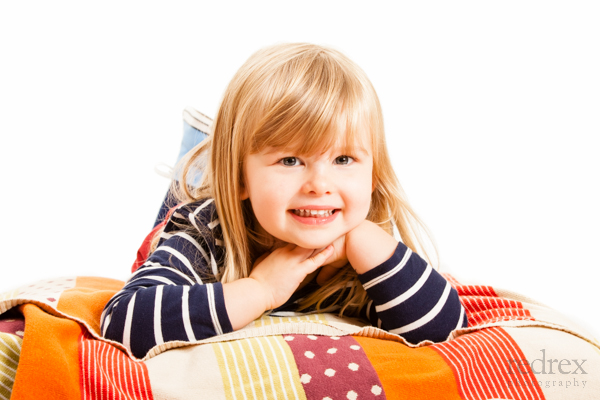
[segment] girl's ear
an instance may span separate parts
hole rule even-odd
[[[240,180],[240,185],[239,196],[241,201],[248,199],[249,197],[248,191],[246,187],[246,181],[247,181],[245,172],[245,168],[242,168],[242,174]]]
[[[249,198],[249,195],[247,190],[245,186],[245,185],[242,184],[240,190],[240,200],[245,200]]]

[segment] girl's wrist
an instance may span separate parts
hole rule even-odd
[[[381,264],[390,258],[394,253],[399,242],[376,224],[370,221],[366,220],[346,235],[346,254],[351,265],[358,274],[363,274]]]
[[[227,311],[233,330],[237,330],[242,328],[259,317],[267,310],[269,305],[265,291],[261,283],[252,278],[243,278],[229,283],[223,284],[223,291],[225,299],[225,304]]]
[[[265,285],[258,280],[251,277],[241,279],[247,280],[247,285],[252,288],[252,292],[255,293],[255,297],[258,303],[260,304],[261,314],[268,310],[273,309],[273,300],[269,290],[265,286]]]

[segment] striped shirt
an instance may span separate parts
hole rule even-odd
[[[170,341],[184,341],[193,342],[232,331],[224,300],[222,284],[216,279],[223,267],[225,255],[220,224],[213,200],[209,199],[181,206],[175,210],[166,224],[156,249],[130,278],[124,287],[107,304],[102,315],[101,327],[103,336],[124,344],[136,357],[143,358],[152,347]],[[399,243],[394,253],[388,260],[358,277],[370,299],[361,314],[375,326],[403,336],[410,342],[417,343],[423,340],[444,341],[451,331],[467,325],[466,315],[456,292],[442,276],[403,244]],[[273,312],[296,311],[297,301],[318,287],[314,279]]]

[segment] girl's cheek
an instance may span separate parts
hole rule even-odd
[[[352,189],[358,193],[362,196],[366,195],[366,194],[370,195],[373,189],[373,184],[372,175],[369,171],[364,171],[358,176],[350,177],[346,177],[346,184],[352,187]]]
[[[365,218],[369,212],[373,190],[373,183],[370,171],[369,173],[364,175],[362,179],[357,179],[353,189],[352,190],[356,195],[357,208],[360,208]]]

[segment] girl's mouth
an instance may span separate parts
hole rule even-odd
[[[327,224],[331,222],[336,218],[339,213],[339,209],[312,210],[304,209],[292,209],[288,211],[292,217],[297,221],[303,224],[308,225],[322,225]]]
[[[327,210],[318,210],[298,209],[294,209],[290,211],[296,215],[301,217],[305,217],[318,218],[328,217],[335,213],[336,211],[335,209]]]

